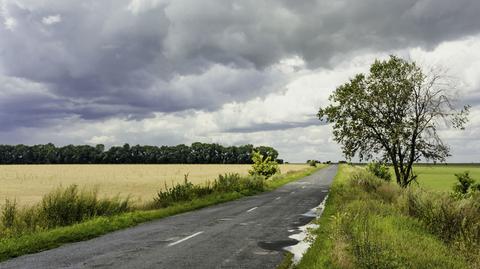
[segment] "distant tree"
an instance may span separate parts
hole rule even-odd
[[[152,164],[190,163],[195,164],[252,164],[252,151],[257,150],[262,154],[264,159],[269,158],[280,163],[284,160],[276,159],[279,153],[274,148],[266,146],[260,146],[255,148],[251,145],[235,146],[225,147],[219,144],[212,144],[196,142],[189,146],[182,144],[174,146],[157,146],[139,145],[131,146],[127,143],[122,146],[112,146],[107,151],[102,143],[95,146],[85,145],[69,145],[61,147],[57,147],[52,143],[29,146],[25,145],[0,145],[0,164],[87,164],[96,163],[117,164],[130,163],[135,164],[139,163]]]
[[[269,157],[272,159],[270,160],[276,160],[278,156],[278,151],[271,147],[267,146],[260,146],[256,147],[252,150],[259,152],[263,157],[265,159]]]
[[[438,128],[443,124],[448,127],[458,128],[462,129],[467,120],[469,106],[464,106],[461,110],[455,107],[447,91],[452,90],[445,77],[437,72],[427,76],[414,62],[409,62],[392,55],[389,60],[383,61],[376,60],[372,65],[368,75],[358,74],[347,83],[337,88],[329,99],[333,104],[319,110],[318,115],[319,119],[333,123],[335,141],[341,144],[344,155],[349,159],[358,154],[361,161],[375,158],[392,163],[397,183],[404,188],[415,180],[416,176],[413,172],[413,164],[422,158],[435,161],[444,161],[449,154],[449,148],[440,138],[438,134]]]

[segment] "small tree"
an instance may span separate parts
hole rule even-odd
[[[446,92],[451,89],[444,76],[437,74],[427,75],[413,62],[409,62],[392,55],[389,60],[383,61],[378,60],[373,63],[368,75],[358,74],[347,83],[337,88],[329,99],[334,103],[324,108],[320,108],[318,114],[319,119],[333,123],[333,132],[335,141],[341,144],[344,155],[349,159],[358,155],[361,161],[376,158],[393,165],[396,181],[400,186],[405,187],[415,180],[416,176],[413,172],[413,164],[423,158],[434,161],[444,161],[449,154],[449,148],[440,138],[437,131],[441,124],[446,123],[445,126],[462,129],[467,120],[469,105],[457,110]]]
[[[377,162],[371,162],[373,163],[369,163],[367,167],[367,170],[379,178],[380,178],[386,181],[390,181],[391,179],[391,175],[388,166],[387,166],[384,164]]]
[[[470,177],[470,175],[468,171],[464,171],[466,172],[459,174],[455,174],[457,181],[453,188],[454,192],[455,193],[459,195],[466,195],[469,191],[472,187],[476,188],[475,180],[474,179]]]
[[[280,172],[278,164],[276,161],[272,161],[270,156],[264,158],[264,156],[258,152],[257,151],[253,151],[252,156],[252,160],[253,162],[252,169],[248,171],[250,175],[261,175],[267,178],[275,174]]]

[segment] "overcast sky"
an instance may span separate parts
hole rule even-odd
[[[236,145],[240,144],[271,145],[279,150],[281,158],[294,162],[303,162],[308,159],[337,160],[342,158],[339,146],[333,142],[330,125],[322,125],[315,117],[319,107],[327,104],[329,93],[357,73],[366,71],[374,59],[394,54],[415,61],[426,67],[441,66],[457,79],[459,87],[454,94],[462,101],[472,105],[471,119],[465,131],[443,131],[442,135],[451,146],[453,156],[448,161],[479,162],[480,140],[480,0],[364,0],[273,0],[269,1],[247,0],[95,0],[68,1],[62,0],[0,0],[0,144],[24,143],[87,144],[103,143],[108,146],[126,143],[161,145],[189,144],[196,141]]]

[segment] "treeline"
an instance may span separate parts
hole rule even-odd
[[[69,145],[61,147],[56,147],[53,143],[29,146],[21,144],[19,145],[0,145],[0,164],[251,164],[252,151],[259,151],[265,158],[270,156],[272,160],[283,163],[283,160],[277,159],[279,153],[274,148],[266,146],[253,147],[253,145],[231,146],[227,147],[217,144],[212,144],[196,142],[189,146],[182,144],[175,146],[159,146],[139,145],[131,146],[127,143],[122,146],[114,146],[108,149],[101,143],[95,146],[85,145]]]

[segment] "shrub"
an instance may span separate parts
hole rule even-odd
[[[248,171],[250,175],[258,175],[263,176],[266,178],[268,178],[273,175],[280,172],[279,167],[277,162],[273,161],[272,161],[270,156],[264,159],[262,155],[258,152],[254,151],[252,154],[252,160],[253,162],[252,169]]]
[[[265,179],[261,176],[253,176],[243,177],[236,173],[220,175],[212,184],[207,184],[203,186],[199,185],[195,185],[188,181],[188,176],[185,174],[185,179],[183,184],[177,184],[172,187],[165,186],[165,189],[158,192],[151,207],[156,208],[160,208],[169,206],[177,202],[191,201],[191,200],[215,193],[239,192],[246,193],[259,192],[265,190]]]
[[[317,162],[314,160],[308,160],[307,163],[309,166],[316,167]]]
[[[169,188],[165,183],[165,190],[159,191],[154,199],[154,207],[159,208],[167,207],[177,202],[188,201],[207,195],[214,192],[209,183],[205,186],[195,185],[188,181],[188,174],[184,176],[184,180],[183,184],[177,184]]]
[[[351,186],[357,186],[359,187],[365,191],[369,192],[373,192],[377,190],[378,188],[384,184],[384,181],[375,176],[371,173],[368,172],[364,170],[357,170],[351,174],[349,182]]]
[[[367,170],[379,178],[384,180],[386,181],[390,181],[391,179],[391,174],[390,174],[388,166],[387,166],[384,164],[377,162],[371,162],[373,163],[369,163],[367,167]]]
[[[457,181],[453,187],[454,194],[459,195],[464,195],[468,194],[470,190],[478,189],[480,186],[477,186],[474,179],[470,177],[469,171],[465,171],[464,173],[459,174],[455,174]]]

